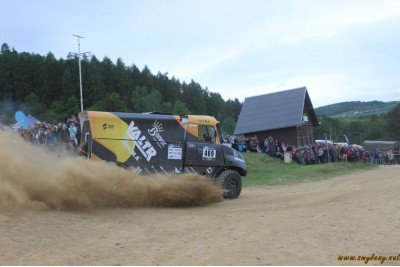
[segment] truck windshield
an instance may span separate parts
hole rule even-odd
[[[216,141],[216,134],[215,130],[212,126],[200,125],[198,127],[198,132],[199,136],[198,137],[199,141],[213,142],[214,144]]]

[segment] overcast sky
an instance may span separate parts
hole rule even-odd
[[[101,60],[106,56],[115,62],[120,57],[127,66],[135,65],[141,70],[146,64],[153,73],[167,73],[170,78],[174,76],[182,82],[194,80],[209,91],[220,93],[225,100],[237,98],[242,102],[247,97],[306,86],[315,108],[330,104],[347,101],[400,101],[400,0],[352,1],[270,0],[197,0],[115,0],[111,1],[97,0],[0,0],[1,7],[0,26],[0,42],[8,44],[19,52],[30,52],[45,55],[50,51],[58,58],[66,58],[67,54],[78,50],[77,39],[73,34],[84,36],[81,40],[81,52],[89,51]]]

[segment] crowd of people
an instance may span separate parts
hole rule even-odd
[[[226,135],[222,137],[225,143],[229,144],[233,148],[240,152],[252,152],[265,153],[271,156],[284,160],[285,155],[291,157],[291,159],[302,165],[308,165],[332,162],[362,162],[370,164],[382,164],[387,165],[400,164],[400,156],[399,151],[393,151],[391,150],[380,153],[376,151],[365,151],[361,145],[326,144],[325,142],[320,142],[301,147],[297,147],[280,140],[269,137],[261,140],[256,136],[249,137],[245,136]]]
[[[62,145],[65,149],[69,150],[75,148],[79,146],[80,138],[80,126],[79,122],[74,115],[73,115],[64,122],[60,122],[56,124],[49,123],[37,121],[33,125],[29,125],[26,129],[20,128],[17,130],[19,135],[29,143],[51,147],[56,147]]]
[[[369,164],[378,164],[389,165],[400,164],[400,156],[399,151],[393,151],[391,150],[380,153],[376,151],[365,151],[362,147],[357,145],[327,144],[324,142],[320,142],[301,147],[297,147],[279,139],[275,139],[271,136],[262,140],[255,135],[250,137],[241,135],[224,135],[222,138],[224,144],[230,146],[240,152],[252,152],[265,153],[271,156],[284,160],[285,155],[291,157],[291,159],[300,164],[305,165],[319,164],[331,162],[363,162]],[[56,147],[61,145],[67,150],[79,147],[80,141],[80,126],[79,122],[73,114],[65,122],[61,122],[54,124],[38,121],[24,129],[22,128],[18,129],[19,135],[29,143],[51,147]]]

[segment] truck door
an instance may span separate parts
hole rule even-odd
[[[216,143],[217,133],[216,135],[216,130],[213,126],[203,125],[196,125],[198,128],[198,133],[197,140],[192,141],[188,140],[186,148],[186,152],[185,163],[186,166],[200,166],[204,167],[223,166],[225,165],[224,158],[222,151],[222,145]]]

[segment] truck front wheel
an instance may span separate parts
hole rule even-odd
[[[237,171],[228,169],[219,174],[217,178],[217,182],[221,185],[224,190],[223,197],[226,199],[232,199],[236,198],[240,195],[242,187],[242,183],[240,174]]]

